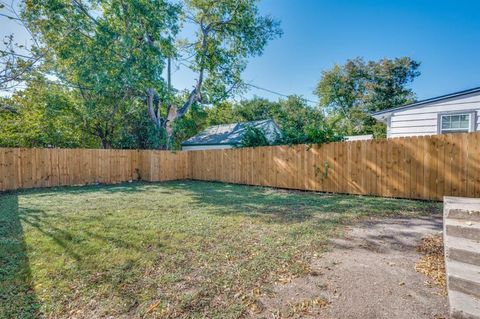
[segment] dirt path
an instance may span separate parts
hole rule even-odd
[[[347,318],[430,319],[447,317],[447,301],[438,288],[429,283],[429,278],[416,272],[414,267],[420,256],[416,251],[416,247],[423,236],[430,233],[438,233],[442,228],[441,216],[424,218],[394,218],[370,220],[350,229],[344,238],[334,240],[332,250],[322,255],[313,265],[313,273],[318,275],[295,279],[287,285],[275,285],[275,297],[262,300],[267,309],[281,309],[288,305],[300,318],[323,318],[334,319]],[[317,306],[308,300],[318,300],[320,297],[328,302],[328,306]]]

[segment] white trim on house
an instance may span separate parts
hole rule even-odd
[[[440,134],[462,132],[466,133],[467,132],[473,132],[477,129],[475,129],[476,125],[476,110],[468,110],[460,112],[455,111],[439,113],[437,123],[438,123],[437,127],[438,127],[437,133]],[[466,115],[469,117],[469,121],[467,127],[465,128],[449,128],[447,129],[443,128],[443,121],[444,117],[449,116],[463,116]]]
[[[401,107],[383,111],[372,114],[374,118],[387,124],[387,137],[395,137],[425,135],[432,135],[446,133],[446,131],[441,129],[442,116],[449,115],[469,115],[469,125],[468,132],[480,131],[480,88],[470,90],[424,101]],[[464,131],[468,130],[456,130],[456,132]],[[455,130],[450,131],[455,133]]]
[[[224,144],[217,144],[213,145],[198,145],[182,146],[182,150],[185,151],[203,150],[222,149],[226,149],[233,148],[233,146],[232,145]]]
[[[373,139],[373,135],[371,134],[367,134],[369,135],[360,135],[344,136],[345,141],[356,141],[369,140]]]

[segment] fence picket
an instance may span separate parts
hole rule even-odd
[[[476,133],[397,138],[393,139],[331,143],[320,145],[275,146],[252,148],[178,152],[143,150],[28,149],[0,148],[0,191],[25,188],[98,183],[117,183],[131,180],[160,181],[183,179],[215,180],[225,182],[308,190],[394,197],[441,200],[446,195],[480,197],[480,132]]]

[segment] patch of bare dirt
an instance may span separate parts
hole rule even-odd
[[[416,270],[425,258],[419,252],[425,253],[421,248],[417,249],[425,236],[439,234],[442,229],[442,220],[440,216],[428,217],[371,219],[349,229],[345,236],[332,242],[331,250],[315,259],[311,266],[311,275],[301,278],[296,278],[287,283],[277,283],[270,294],[262,296],[259,301],[263,308],[252,317],[261,318],[308,318],[345,319],[349,318],[430,319],[447,318],[447,300],[440,287],[431,283],[437,279],[428,277]],[[429,242],[431,252],[434,244]]]

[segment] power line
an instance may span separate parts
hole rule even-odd
[[[22,19],[5,14],[1,13],[0,12],[0,16],[5,17],[10,20],[23,21]]]
[[[246,83],[246,85],[254,88],[260,90],[268,92],[272,94],[273,94],[284,97],[289,97],[293,95],[291,93],[290,95],[281,93],[265,88],[249,83]],[[319,102],[302,97],[302,99],[308,102],[313,103],[317,105],[319,104]]]
[[[45,84],[50,85],[48,84],[67,88],[80,89],[82,89],[88,91],[94,91],[94,89],[92,88],[85,87],[62,83],[54,82],[48,82]],[[256,89],[264,91],[280,96],[285,97],[287,98],[293,96],[281,93],[265,88],[249,83],[245,83],[245,85],[252,87]],[[314,104],[318,106],[319,102],[301,97],[302,99],[306,101]],[[5,89],[7,88],[2,88],[0,91],[14,91],[15,89],[16,88]],[[27,86],[25,85],[19,85],[15,87],[27,88]]]

